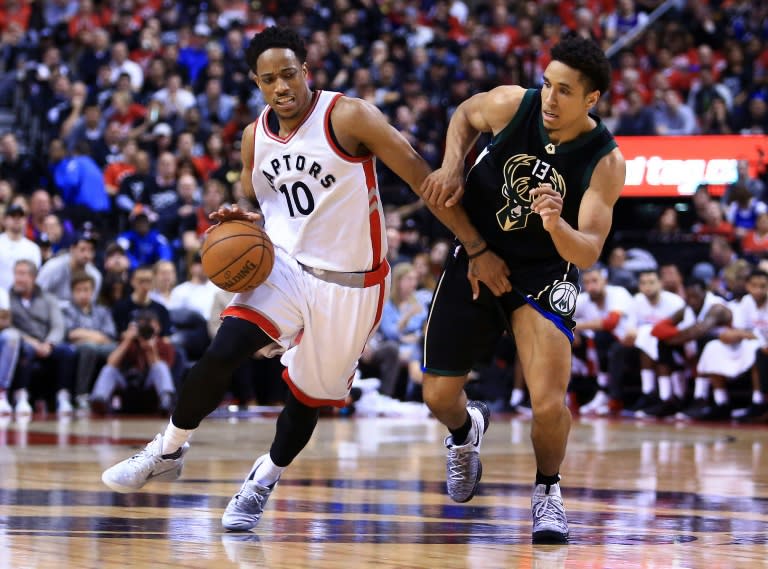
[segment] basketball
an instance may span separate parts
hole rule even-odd
[[[220,223],[211,229],[206,236],[201,251],[201,259],[204,272],[215,285],[230,292],[246,292],[254,289],[264,282],[271,272],[274,262],[274,251],[273,244],[264,230],[251,222],[236,220]]]

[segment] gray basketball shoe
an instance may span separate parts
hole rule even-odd
[[[560,489],[559,484],[550,485],[548,492],[546,484],[539,484],[535,486],[532,498],[533,538],[533,543],[567,543],[569,534],[568,524]]]
[[[182,471],[184,457],[190,446],[186,443],[172,455],[162,455],[162,434],[158,434],[143,450],[129,458],[118,463],[103,472],[102,481],[112,490],[122,493],[130,493],[138,490],[151,481],[172,481],[178,478]]]
[[[482,466],[479,455],[483,435],[488,429],[490,418],[490,413],[485,403],[477,401],[469,401],[467,407],[473,426],[470,432],[470,440],[462,445],[454,445],[450,434],[445,440],[445,444],[448,449],[446,472],[447,472],[447,491],[451,499],[460,504],[471,500],[475,493],[482,475]]]
[[[222,517],[222,524],[225,529],[233,531],[248,531],[257,525],[262,515],[266,502],[277,484],[277,481],[269,486],[264,486],[253,480],[257,468],[268,455],[264,454],[256,460],[253,467],[238,493],[234,495],[228,504]]]

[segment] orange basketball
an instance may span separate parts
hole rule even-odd
[[[271,272],[274,262],[274,251],[273,244],[264,230],[250,222],[234,220],[220,223],[212,228],[205,237],[201,252],[201,259],[204,272],[215,285],[230,292],[246,292],[254,289],[264,282]]]

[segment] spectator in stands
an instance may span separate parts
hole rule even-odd
[[[422,338],[422,328],[427,315],[427,307],[418,298],[415,294],[419,276],[410,262],[403,262],[394,266],[392,270],[392,281],[390,297],[384,305],[380,328],[382,336],[385,340],[397,341],[399,345],[400,360],[402,364],[407,364]]]
[[[173,122],[178,118],[182,117],[187,110],[196,104],[195,95],[184,87],[181,75],[175,71],[167,77],[166,86],[162,89],[158,91],[152,96],[152,100],[158,101],[161,105],[161,111],[160,116],[162,120],[169,122]]]
[[[726,109],[730,110],[733,102],[731,94],[727,87],[721,83],[717,82],[715,78],[715,73],[711,65],[707,64],[700,67],[698,80],[694,81],[689,92],[687,103],[696,115],[700,117],[706,114],[710,109],[716,99],[720,99],[725,103]]]
[[[101,273],[93,263],[98,239],[93,232],[80,232],[67,253],[61,254],[51,259],[42,266],[37,276],[37,284],[44,292],[52,294],[64,306],[72,301],[72,277],[79,272],[84,272],[90,276],[94,283],[92,290],[93,296],[91,300],[95,302],[97,293],[101,289],[102,277]]]
[[[768,204],[755,198],[748,188],[744,185],[737,185],[730,189],[730,202],[727,207],[726,214],[726,220],[733,226],[736,239],[742,239],[747,233],[756,227],[757,217],[761,214],[768,212]]]
[[[155,170],[154,182],[150,187],[146,203],[149,203],[151,210],[157,214],[157,229],[167,238],[172,239],[176,237],[178,220],[177,216],[180,200],[177,191],[177,158],[170,152],[163,152],[158,157]]]
[[[66,329],[66,340],[74,347],[77,354],[77,365],[74,388],[75,401],[77,410],[82,412],[88,409],[89,394],[97,371],[115,347],[116,330],[110,309],[95,303],[94,298],[97,291],[94,278],[86,271],[77,271],[72,274],[70,281],[72,301],[65,306],[63,311]]]
[[[0,135],[0,179],[8,181],[12,184],[15,191],[22,194],[28,194],[40,187],[44,176],[44,169],[40,161],[35,155],[28,153],[22,153],[19,148],[19,144],[16,135],[10,131]]]
[[[11,326],[10,298],[8,292],[4,289],[0,289],[0,416],[9,415],[12,410],[8,397],[8,392],[16,390],[15,405],[13,410],[18,417],[31,414],[32,410],[26,395],[26,386],[19,383],[18,379],[13,383],[19,359],[22,338],[19,331]],[[21,395],[17,390],[22,390]]]
[[[3,218],[3,226],[5,231],[0,235],[0,288],[7,291],[13,283],[14,268],[17,261],[24,259],[31,261],[35,268],[35,274],[40,266],[42,260],[40,248],[37,244],[23,236],[26,213],[23,207],[13,204],[6,208]]]
[[[656,134],[663,135],[691,135],[697,132],[697,124],[696,117],[693,110],[683,102],[679,93],[673,89],[667,89],[664,93],[659,106],[654,114],[654,119],[656,130]]]
[[[118,334],[122,334],[128,327],[131,321],[135,320],[136,314],[142,310],[150,310],[156,313],[161,326],[161,336],[168,337],[171,333],[171,323],[168,311],[163,305],[151,299],[149,293],[152,287],[153,277],[153,270],[151,266],[140,266],[134,270],[130,280],[132,291],[130,295],[119,301],[113,306],[112,313]]]
[[[172,291],[177,284],[177,273],[176,268],[173,262],[160,260],[153,265],[153,287],[150,293],[150,298],[168,309],[171,298]]]
[[[628,104],[627,109],[621,112],[615,130],[615,135],[626,136],[652,135],[656,133],[656,126],[655,117],[653,111],[646,106],[641,94],[637,91],[630,91],[627,95],[627,100]]]
[[[721,199],[722,204],[727,206],[734,201],[733,192],[738,188],[742,188],[746,189],[751,197],[759,200],[763,200],[766,186],[764,182],[758,177],[751,175],[749,169],[750,164],[748,160],[742,159],[737,161],[737,180],[733,183],[728,185]]]
[[[62,311],[56,297],[42,291],[35,283],[37,268],[33,262],[23,259],[16,262],[13,271],[13,287],[10,294],[10,307],[12,326],[22,333],[22,352],[25,358],[41,366],[40,383],[31,387],[43,398],[47,398],[51,390],[56,390],[56,409],[58,414],[65,415],[72,413],[71,393],[73,388],[76,357],[74,350],[65,342],[65,325]]]
[[[200,110],[202,120],[208,123],[212,123],[222,125],[226,124],[232,117],[236,103],[236,99],[232,96],[222,91],[222,83],[220,79],[212,78],[207,81],[204,93],[197,96],[197,105]]]
[[[731,243],[735,238],[735,233],[732,225],[724,219],[724,213],[719,203],[713,200],[708,203],[706,208],[701,214],[700,222],[695,224],[692,229],[694,234],[698,237],[702,239],[708,240],[715,236],[719,236]]]
[[[718,97],[714,99],[709,107],[700,117],[700,129],[702,134],[712,135],[723,134],[733,134],[734,131],[732,114],[728,109],[723,99]]]
[[[188,280],[182,282],[174,287],[168,305],[168,310],[183,309],[190,309],[196,312],[207,321],[210,317],[211,311],[217,288],[204,273],[200,256],[196,254],[192,258],[188,268]]]
[[[118,192],[122,181],[136,172],[138,145],[135,138],[125,138],[121,143],[121,152],[114,161],[107,165],[103,172],[104,178],[105,188],[109,196],[115,196]]]
[[[68,216],[76,222],[97,221],[99,214],[109,211],[109,200],[104,183],[102,172],[96,163],[89,155],[89,150],[83,142],[76,146],[72,155],[69,156],[63,143],[60,139],[54,139],[51,143],[49,149],[49,157],[53,172],[54,186],[61,195]]]
[[[135,316],[126,329],[119,344],[108,356],[107,363],[101,370],[92,390],[90,398],[91,409],[96,413],[102,415],[110,411],[112,396],[117,392],[122,392],[125,398],[126,392],[133,392],[135,401],[145,403],[137,408],[128,408],[122,410],[147,412],[149,407],[146,403],[148,393],[154,393],[157,398],[157,405],[153,406],[154,410],[166,415],[172,411],[175,395],[175,388],[170,369],[174,362],[175,352],[173,345],[161,335],[162,326],[154,310],[140,310]]]
[[[734,119],[736,132],[743,134],[764,134],[768,133],[768,106],[766,103],[766,95],[760,93],[756,93],[751,96],[746,106],[746,111],[737,112]]]
[[[746,233],[741,242],[741,249],[744,255],[748,256],[755,262],[761,258],[768,258],[768,212],[763,212],[757,216],[755,227],[754,229]]]
[[[131,267],[135,268],[142,265],[151,265],[160,260],[173,261],[172,249],[166,237],[156,229],[152,228],[153,220],[157,218],[153,211],[140,204],[135,206],[129,217],[130,223],[130,229],[120,234],[116,240],[126,253],[130,261]]]
[[[111,80],[114,84],[122,74],[127,74],[130,79],[130,84],[131,90],[135,93],[140,93],[144,79],[144,73],[140,65],[129,59],[129,52],[127,44],[122,41],[112,44],[110,65],[111,75]]]
[[[193,209],[192,214],[182,218],[180,225],[183,248],[187,256],[197,253],[201,248],[205,233],[213,224],[208,215],[215,211],[230,200],[224,184],[216,179],[209,179],[204,185],[202,202]]]

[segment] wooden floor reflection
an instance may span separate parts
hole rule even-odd
[[[601,420],[575,420],[562,485],[571,526],[571,543],[564,547],[530,545],[530,491],[534,468],[526,420],[496,415],[483,442],[484,477],[479,493],[468,505],[453,504],[444,493],[444,430],[431,419],[323,419],[311,444],[286,473],[269,502],[261,525],[251,534],[228,534],[220,527],[220,514],[256,456],[266,449],[274,431],[274,417],[206,420],[195,436],[182,479],[174,484],[158,484],[132,496],[110,493],[100,482],[101,470],[145,443],[163,426],[163,421],[137,419],[0,422],[0,569],[125,568],[410,568],[661,569],[684,568],[728,569],[768,567],[768,453],[765,428]]]

